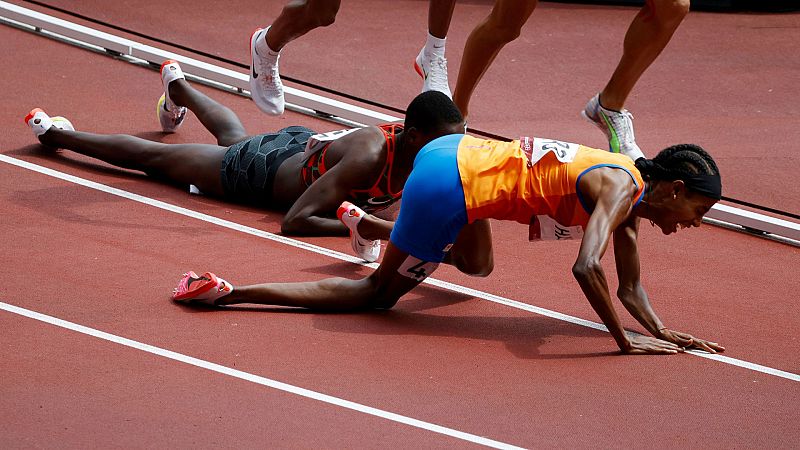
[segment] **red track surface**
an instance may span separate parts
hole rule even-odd
[[[597,447],[792,448],[800,439],[796,408],[800,398],[797,382],[690,355],[666,357],[619,357],[608,334],[437,288],[420,288],[387,313],[331,315],[270,311],[207,311],[176,306],[167,298],[179,275],[187,269],[213,270],[235,283],[362,275],[368,270],[0,162],[0,225],[5,237],[0,245],[0,301],[243,371],[507,443],[531,448]],[[264,387],[0,311],[0,441],[3,447],[146,447],[181,446],[376,448],[462,447],[463,441]],[[647,228],[641,242],[646,285],[657,310],[667,324],[726,344],[726,356],[800,374],[796,272],[800,250],[709,226],[665,238]],[[69,153],[54,155],[42,151],[20,119],[34,105],[70,118],[77,128],[101,132],[123,132],[161,139],[152,109],[160,90],[157,73],[2,26],[0,40],[14,51],[0,54],[0,63],[12,89],[4,89],[1,121],[7,125],[1,144],[5,155],[256,228],[276,233],[280,216],[198,197]],[[446,268],[436,272],[436,278],[586,319],[597,320],[568,272],[578,248],[573,244],[527,244],[521,225],[495,224],[496,270],[488,279],[470,279]],[[338,126],[290,113],[280,119],[267,119],[246,99],[208,90],[239,113],[252,132],[299,124],[322,130]],[[228,17],[237,26],[183,39],[215,45],[228,38],[241,42],[242,16],[227,9],[213,12],[211,6],[185,11],[187,27],[209,17]],[[704,90],[689,96],[711,110],[731,106],[708,92],[721,86],[706,79],[705,67],[690,78]],[[144,11],[133,7],[124,18],[87,0],[74,8],[117,22],[143,23]],[[679,40],[660,63],[662,68],[705,52],[705,45]],[[193,118],[168,141],[212,141]],[[707,16],[727,26],[746,20],[778,23],[794,16]],[[617,19],[604,26],[624,27],[629,10],[594,8],[598,28],[608,14]],[[776,188],[775,179],[731,172],[726,181]],[[720,118],[690,124],[721,142],[737,136],[719,133]],[[576,103],[544,120],[554,137],[566,113],[579,107],[583,96],[567,96]],[[475,98],[476,121],[494,117],[487,92]],[[368,96],[400,105],[414,92],[383,91]],[[332,62],[329,70],[347,75],[320,84],[352,83],[359,74]],[[306,241],[346,253],[349,244],[343,239],[317,238]],[[654,119],[643,138],[674,137],[667,126]],[[407,20],[423,23],[425,2],[407,2]],[[343,7],[337,33],[359,12],[354,2]],[[541,13],[569,21],[568,8],[543,5]],[[743,129],[763,126],[759,119],[733,111]],[[655,83],[640,86],[637,102],[645,111],[646,94],[656,92]],[[556,75],[541,81],[543,94],[568,79]],[[170,39],[177,26],[159,28],[154,21],[151,32]],[[486,79],[478,91],[491,91],[504,84]],[[380,33],[397,33],[396,24],[377,24]],[[789,131],[766,143],[772,145],[791,138]],[[363,30],[349,29],[353,39],[366,40]],[[399,72],[384,70],[389,86]],[[731,151],[726,163],[748,156]],[[576,77],[576,92],[591,85]],[[459,52],[459,45],[451,45],[451,66]],[[742,81],[729,75],[732,93]],[[786,75],[775,80],[776,85],[790,86]],[[481,5],[460,5],[457,14]],[[657,103],[672,109],[672,98]],[[418,80],[407,80],[402,86],[415,87]]]

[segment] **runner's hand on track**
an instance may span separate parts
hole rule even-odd
[[[660,338],[674,343],[685,348],[692,348],[702,350],[709,353],[716,353],[725,351],[724,347],[717,343],[697,338],[687,333],[680,332],[664,328],[660,330],[661,335]]]
[[[635,335],[628,335],[628,348],[621,349],[624,354],[675,354],[683,351],[683,348],[675,343],[647,336]]]

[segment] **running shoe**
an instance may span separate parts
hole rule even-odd
[[[249,81],[251,89],[251,97],[261,111],[271,115],[281,115],[284,111],[285,105],[283,85],[280,78],[278,62],[280,55],[273,55],[267,54],[259,55],[256,43],[261,39],[265,39],[269,27],[262,29],[257,29],[252,35],[250,41],[251,67]]]
[[[447,62],[444,57],[426,52],[423,46],[415,60],[414,65],[415,70],[423,79],[423,85],[422,92],[432,91],[438,91],[443,93],[452,99],[452,95],[449,87],[448,78]]]
[[[192,271],[187,272],[189,273],[184,274],[177,287],[173,291],[173,300],[188,303],[201,303],[211,306],[215,306],[218,299],[233,292],[233,286],[226,281],[212,273],[206,272],[202,276],[198,276]]]
[[[63,117],[59,116],[51,117],[48,115],[40,108],[36,108],[32,110],[25,116],[24,121],[28,126],[30,126],[35,136],[39,137],[52,127],[69,131],[74,131],[74,128],[70,121]]]
[[[363,238],[359,235],[357,228],[359,223],[366,214],[363,210],[349,202],[346,201],[341,204],[337,211],[337,216],[348,228],[350,232],[351,244],[354,251],[357,256],[368,262],[373,262],[377,260],[380,255],[380,240],[375,240],[371,241]]]
[[[166,60],[161,67],[161,75],[164,92],[157,102],[157,115],[163,131],[169,133],[175,132],[182,124],[187,112],[187,108],[182,106],[178,106],[170,99],[168,87],[169,83],[178,79],[186,79],[177,61],[171,60]]]
[[[621,153],[629,157],[634,161],[645,156],[636,143],[633,126],[633,116],[628,110],[617,111],[606,109],[600,103],[598,94],[591,98],[582,112],[582,116],[597,126],[606,136],[609,142],[609,150],[614,153]]]

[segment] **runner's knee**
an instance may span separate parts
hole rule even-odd
[[[521,20],[512,20],[502,19],[491,17],[484,27],[484,36],[488,36],[491,40],[505,44],[509,43],[517,39],[520,35],[521,29],[525,22]]]
[[[657,21],[663,23],[668,23],[676,21],[680,21],[688,14],[690,7],[690,0],[650,0],[646,5],[646,7],[651,7],[654,11],[654,16]]]
[[[335,21],[340,5],[340,0],[325,0],[321,1],[311,2],[305,12],[305,19],[310,29],[318,27],[324,27],[332,25]]]
[[[467,258],[454,255],[453,259],[453,263],[458,270],[468,275],[478,277],[486,277],[491,274],[494,268],[493,256],[491,255],[485,258],[480,259],[472,258]]]

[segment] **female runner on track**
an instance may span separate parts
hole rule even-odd
[[[565,142],[532,138],[509,142],[490,141],[459,134],[437,138],[420,150],[404,190],[404,199],[396,224],[365,215],[357,208],[344,203],[339,214],[354,233],[370,238],[392,227],[390,241],[380,266],[371,275],[359,280],[336,278],[300,283],[271,283],[236,287],[211,273],[198,276],[191,271],[183,277],[173,295],[174,300],[220,306],[247,303],[307,308],[318,311],[346,311],[390,308],[404,295],[430,275],[442,261],[453,265],[466,274],[486,276],[494,269],[489,219],[512,220],[530,225],[530,239],[581,239],[580,249],[572,271],[588,300],[624,353],[677,353],[686,348],[697,348],[713,353],[725,350],[721,345],[666,328],[651,307],[641,282],[637,240],[640,218],[648,220],[669,235],[678,229],[700,226],[702,217],[721,197],[721,179],[715,162],[702,148],[687,143],[665,149],[652,160],[641,158],[634,163],[629,157]],[[612,240],[619,282],[618,296],[625,307],[654,337],[625,333],[613,307],[601,260]]]

